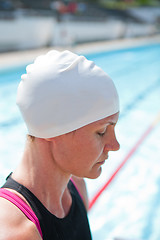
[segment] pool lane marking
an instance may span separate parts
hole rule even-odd
[[[160,112],[159,112],[154,120],[147,129],[142,135],[140,138],[129,152],[124,159],[117,168],[114,172],[109,179],[95,195],[89,203],[89,210],[91,209],[100,196],[112,181],[120,170],[125,164],[131,156],[135,153],[138,148],[146,138],[151,132],[158,124],[160,121]]]
[[[159,88],[160,84],[160,79],[159,79],[152,84],[153,85],[148,86],[148,88],[142,91],[134,97],[134,98],[130,103],[125,106],[120,116],[120,118],[124,117],[128,112],[129,111],[135,107],[136,107],[136,106],[140,101],[144,100],[144,98],[148,97],[148,95],[152,93],[153,95],[153,91],[157,89],[158,86]]]

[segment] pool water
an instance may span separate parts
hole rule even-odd
[[[145,240],[160,240],[160,137],[160,125],[158,122],[153,130],[143,142],[117,175],[110,185],[101,195],[89,213],[89,218],[94,240],[124,239]],[[101,176],[95,180],[86,180],[90,200],[109,178],[114,171],[152,122],[160,111],[160,44],[148,45],[113,51],[101,52],[90,54],[85,54],[87,58],[93,61],[111,76],[114,81],[119,93],[120,99],[121,111],[119,121],[116,127],[116,134],[121,146],[120,151],[109,154],[109,158],[103,166]],[[14,169],[19,162],[24,148],[25,136],[27,131],[15,103],[16,97],[16,90],[21,76],[25,71],[25,66],[20,66],[15,68],[0,70],[0,171],[0,184],[2,184],[8,173]]]

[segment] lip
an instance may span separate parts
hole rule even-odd
[[[96,163],[102,165],[103,165],[108,158],[108,155],[105,159],[105,160],[98,162]]]
[[[105,163],[105,159],[104,161],[98,162],[97,163],[97,164],[102,165]]]

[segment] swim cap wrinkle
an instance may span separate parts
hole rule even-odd
[[[45,55],[38,57],[33,64],[30,64],[26,69],[26,74],[22,75],[22,80],[19,85],[17,96],[17,104],[19,107],[28,129],[30,135],[42,138],[48,138],[53,137],[67,133],[93,122],[114,114],[119,111],[119,101],[117,92],[113,82],[107,74],[93,62],[88,60],[83,56],[79,56],[69,51],[60,52],[53,50]]]

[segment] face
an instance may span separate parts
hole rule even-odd
[[[101,174],[101,168],[108,156],[109,151],[115,151],[119,150],[119,144],[116,138],[115,133],[115,126],[118,120],[119,113],[116,114],[95,122],[87,125],[77,130],[51,139],[53,152],[53,158],[58,167],[63,171],[67,173],[72,174],[79,177],[96,178]]]

